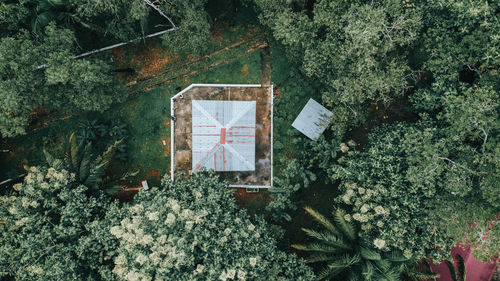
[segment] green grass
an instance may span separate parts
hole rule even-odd
[[[140,170],[139,174],[128,183],[132,186],[138,185],[140,181],[155,171],[162,175],[169,172],[170,156],[169,148],[165,156],[166,147],[162,145],[162,138],[166,138],[170,145],[170,127],[164,123],[170,118],[170,97],[176,94],[179,88],[184,88],[193,83],[249,83],[256,84],[260,83],[260,55],[257,51],[225,64],[202,70],[194,75],[130,97],[124,102],[113,106],[104,113],[89,112],[74,116],[69,119],[51,123],[45,127],[30,132],[26,135],[7,140],[5,149],[11,149],[13,153],[0,153],[0,179],[5,179],[12,168],[22,173],[23,165],[39,165],[44,163],[43,148],[62,158],[65,141],[73,131],[78,130],[80,122],[86,119],[113,120],[119,120],[127,124],[131,136],[127,140],[129,158],[127,162],[114,161],[112,165],[112,173],[119,174],[128,170]],[[239,29],[227,40],[236,40],[246,31]],[[243,46],[237,50],[241,54],[247,49]],[[244,74],[242,70],[244,66],[248,67],[248,73]],[[235,50],[231,50],[230,56],[238,55]],[[224,59],[224,55],[210,60]]]

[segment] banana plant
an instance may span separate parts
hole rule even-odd
[[[323,228],[321,230],[301,229],[315,241],[306,245],[292,244],[293,248],[312,253],[306,260],[309,263],[314,263],[321,262],[325,265],[318,274],[317,280],[330,280],[342,277],[346,279],[335,279],[338,280],[395,281],[412,279],[413,280],[418,280],[437,277],[432,273],[421,272],[415,265],[415,261],[408,259],[396,251],[389,252],[385,252],[374,249],[367,245],[360,239],[356,225],[349,221],[346,221],[344,211],[338,209],[332,212],[333,220],[326,217],[309,207],[305,207],[305,211]]]
[[[45,158],[50,167],[59,167],[64,166],[71,172],[75,174],[75,180],[79,183],[88,187],[93,192],[101,189],[106,193],[112,195],[123,188],[116,184],[123,179],[137,175],[139,171],[128,172],[117,178],[104,181],[103,178],[105,172],[112,160],[122,140],[115,141],[114,144],[110,146],[100,155],[93,157],[92,152],[92,145],[90,141],[84,146],[78,145],[74,133],[72,133],[69,139],[68,147],[63,161],[55,158],[48,152],[44,149]]]

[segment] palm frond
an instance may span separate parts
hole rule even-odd
[[[112,145],[108,147],[106,151],[97,157],[93,164],[93,166],[97,166],[103,164],[106,166],[110,163],[118,147],[122,141],[123,140],[118,140]]]
[[[352,223],[348,222],[344,219],[345,213],[343,210],[337,208],[333,214],[336,223],[339,227],[343,234],[345,236],[351,241],[355,241],[357,237],[356,238],[357,234],[354,226]]]
[[[339,259],[339,256],[335,255],[320,253],[312,253],[306,260],[307,264],[308,263],[325,262]]]
[[[82,154],[82,159],[79,166],[79,181],[83,182],[86,180],[90,173],[90,163],[92,155],[91,150],[92,147],[90,141],[85,147]]]
[[[451,277],[453,281],[458,281],[457,273],[455,267],[451,261],[447,260],[445,262],[450,272]]]
[[[76,137],[74,132],[70,135],[69,144],[68,163],[69,163],[72,170],[78,173],[79,163],[79,147],[76,142]]]
[[[83,183],[83,185],[84,185],[92,189],[96,188],[99,182],[100,183],[101,182],[101,178],[105,171],[107,167],[108,166],[103,163],[91,168],[90,169],[89,175]]]
[[[297,244],[292,244],[291,247],[296,249],[299,250],[311,252],[315,252],[332,253],[337,253],[339,252],[339,248],[319,243],[312,243],[307,245]]]
[[[375,260],[373,261],[377,268],[378,268],[380,272],[384,272],[388,270],[391,266],[391,265],[390,261],[383,259],[379,259],[381,260]]]
[[[360,262],[361,262],[361,258],[359,254],[357,254],[352,256],[346,255],[344,256],[340,259],[334,262],[328,264],[328,267],[331,268],[339,268],[343,270],[344,270]]]
[[[44,147],[43,151],[45,158],[46,161],[49,167],[54,167],[55,161],[55,159]]]
[[[346,270],[350,268],[357,263],[361,261],[359,255],[356,255],[352,256],[343,256],[342,258],[338,259],[333,262],[329,263],[326,268],[323,269],[320,273],[317,278],[317,280],[331,279],[333,277]]]
[[[326,244],[339,248],[339,250],[348,250],[352,248],[351,246],[345,243],[342,239],[337,237],[329,232],[321,232],[309,229],[303,228],[302,227],[302,231],[303,231],[310,237],[314,238],[323,242]]]
[[[462,256],[458,254],[454,257],[457,259],[457,263],[458,275],[460,281],[462,281],[466,280],[465,263],[465,262]]]
[[[374,280],[373,279],[374,274],[375,276],[375,269],[371,262],[365,262],[363,266],[362,274],[363,276],[363,280],[368,281]]]
[[[408,267],[404,270],[403,269],[403,274],[409,278],[406,278],[415,281],[425,280],[430,279],[435,280],[440,277],[440,275],[432,272],[432,269],[427,259],[422,259],[424,260],[421,260],[420,264],[413,264],[412,266]],[[423,269],[420,267],[424,266],[424,268]]]
[[[385,254],[385,258],[389,260],[389,261],[396,262],[407,262],[408,260],[408,258],[404,257],[400,251],[392,251],[387,254]]]
[[[310,207],[308,206],[306,207],[305,208],[306,212],[308,213],[319,223],[334,234],[338,236],[342,235],[341,234],[333,224],[326,218],[321,214]]]
[[[388,269],[382,272],[376,273],[376,277],[375,278],[379,280],[394,281],[402,281],[400,272],[391,268],[392,269]]]
[[[359,251],[362,258],[369,260],[380,260],[381,258],[381,256],[377,251],[363,247],[360,247]]]
[[[139,175],[140,170],[138,169],[134,171],[128,171],[120,177],[120,180],[125,180],[131,177],[133,177],[137,175],[138,173]]]
[[[339,274],[339,273],[343,271],[339,269],[333,269],[328,267],[324,267],[319,273],[316,280],[329,280]]]

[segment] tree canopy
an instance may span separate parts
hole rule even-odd
[[[90,232],[90,227],[102,217],[109,204],[109,199],[102,197],[86,197],[87,187],[74,183],[75,175],[66,170],[42,167],[31,167],[23,183],[13,186],[17,190],[12,196],[2,196],[0,207],[0,277],[10,277],[21,280],[95,280],[99,277],[98,268],[92,266],[106,261],[96,259],[95,254],[83,255],[80,244]]]
[[[472,3],[461,1],[266,1],[254,0],[260,21],[286,51],[288,57],[297,63],[301,72],[319,86],[323,103],[332,110],[331,131],[318,141],[293,140],[300,148],[293,160],[289,160],[276,182],[284,191],[275,195],[276,199],[270,206],[280,209],[293,198],[290,194],[318,179],[317,174],[329,175],[330,182],[340,181],[341,194],[338,201],[362,225],[361,234],[367,242],[382,238],[391,249],[400,249],[409,257],[439,257],[458,241],[477,242],[475,256],[484,260],[498,251],[498,224],[492,222],[500,210],[498,203],[500,188],[498,182],[499,80],[499,4],[486,1]],[[404,105],[402,122],[387,120],[367,120],[367,117],[378,119],[379,109],[389,110],[396,101]],[[395,124],[375,126],[362,146],[347,141],[354,135],[359,140],[359,128],[369,129],[369,122]]]
[[[405,60],[406,51],[415,41],[421,27],[421,12],[419,8],[408,6],[403,1],[317,1],[310,6],[304,1],[264,1],[256,0],[255,2],[260,12],[260,21],[270,28],[275,38],[285,46],[290,57],[301,64],[303,70],[308,76],[317,78],[323,87],[322,100],[333,108],[335,123],[332,127],[336,133],[343,134],[347,129],[364,121],[367,104],[374,102],[388,103],[395,97],[403,95],[409,86],[411,71]]]
[[[25,133],[25,127],[29,122],[30,114],[34,108],[42,107],[48,110],[73,111],[89,110],[102,111],[108,108],[111,103],[123,100],[124,96],[124,87],[112,73],[112,67],[109,61],[101,59],[77,60],[73,59],[76,48],[75,36],[69,29],[59,28],[50,23],[45,29],[45,36],[39,39],[34,39],[26,32],[22,32],[13,37],[5,37],[0,39],[0,97],[4,102],[0,106],[1,111],[0,124],[1,135],[9,137]]]
[[[168,32],[163,37],[165,43],[173,52],[199,54],[206,48],[206,39],[210,33],[211,25],[204,7],[207,1],[154,1],[136,0],[131,2],[118,0],[100,2],[81,0],[77,1],[59,0],[50,0],[36,1],[27,0],[0,4],[0,74],[0,98],[3,102],[0,106],[0,133],[4,137],[11,137],[25,133],[25,128],[31,121],[31,113],[38,108],[63,112],[86,111],[105,111],[112,103],[125,100],[125,88],[116,77],[112,60],[108,54],[98,54],[90,58],[74,59],[79,54],[117,42],[139,39],[154,31],[175,28],[175,32]],[[160,12],[168,18],[163,18]]]
[[[110,221],[105,223],[108,227],[102,235],[111,235],[120,241],[115,253],[113,272],[123,279],[151,280],[151,278],[185,280],[260,280],[264,277],[271,280],[313,280],[313,274],[303,261],[276,249],[275,237],[267,223],[261,218],[251,219],[245,210],[239,210],[234,202],[231,191],[226,184],[220,183],[217,178],[209,175],[195,174],[188,180],[177,179],[174,183],[164,177],[162,187],[140,192],[132,202],[122,207],[115,205],[109,210],[107,217]]]
[[[88,195],[86,187],[75,181],[76,175],[65,170],[41,167],[32,167],[22,184],[15,185],[15,194],[1,197],[0,216],[0,262],[1,268],[0,277],[13,277],[17,280],[150,280],[157,278],[172,278],[178,280],[262,280],[263,276],[271,280],[312,280],[314,275],[301,259],[276,249],[276,232],[261,217],[252,218],[243,210],[238,210],[231,190],[214,175],[196,174],[188,180],[179,179],[174,183],[167,179],[162,180],[162,187],[140,192],[131,203],[119,204],[101,196]]]

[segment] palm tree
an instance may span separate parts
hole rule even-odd
[[[37,2],[36,11],[36,15],[32,19],[31,25],[34,32],[38,34],[42,34],[43,28],[49,24],[52,21],[69,23],[70,22],[74,22],[75,18],[73,13],[69,9],[70,5],[68,0],[41,0]]]
[[[35,1],[36,5],[36,14],[32,17],[31,26],[33,32],[40,35],[43,34],[43,30],[50,22],[54,22],[71,26],[75,24],[79,24],[84,27],[91,29],[93,28],[100,31],[103,29],[92,24],[85,22],[82,18],[78,16],[74,8],[69,0],[39,0]]]
[[[75,181],[89,188],[90,192],[94,192],[98,190],[104,190],[104,192],[111,195],[122,189],[122,187],[115,184],[119,181],[129,177],[137,175],[139,171],[128,172],[118,178],[117,178],[103,182],[103,177],[121,142],[121,140],[117,141],[106,149],[103,153],[95,158],[93,158],[92,151],[92,143],[88,142],[82,149],[82,146],[77,144],[76,138],[73,132],[70,137],[64,161],[54,158],[51,154],[44,150],[46,160],[49,166],[57,168],[61,168],[63,167],[75,174]]]
[[[319,272],[317,280],[329,280],[334,277],[343,276],[348,278],[345,280],[407,280],[406,278],[417,280],[427,278],[433,278],[437,275],[419,272],[414,265],[414,261],[409,260],[397,252],[381,252],[370,248],[362,242],[359,237],[358,232],[354,224],[345,220],[344,217],[345,213],[339,209],[332,212],[334,220],[333,222],[318,212],[309,207],[304,208],[324,229],[322,230],[302,229],[307,235],[315,240],[315,242],[305,245],[292,244],[293,248],[311,253],[307,260],[310,263],[322,262],[327,265]]]

